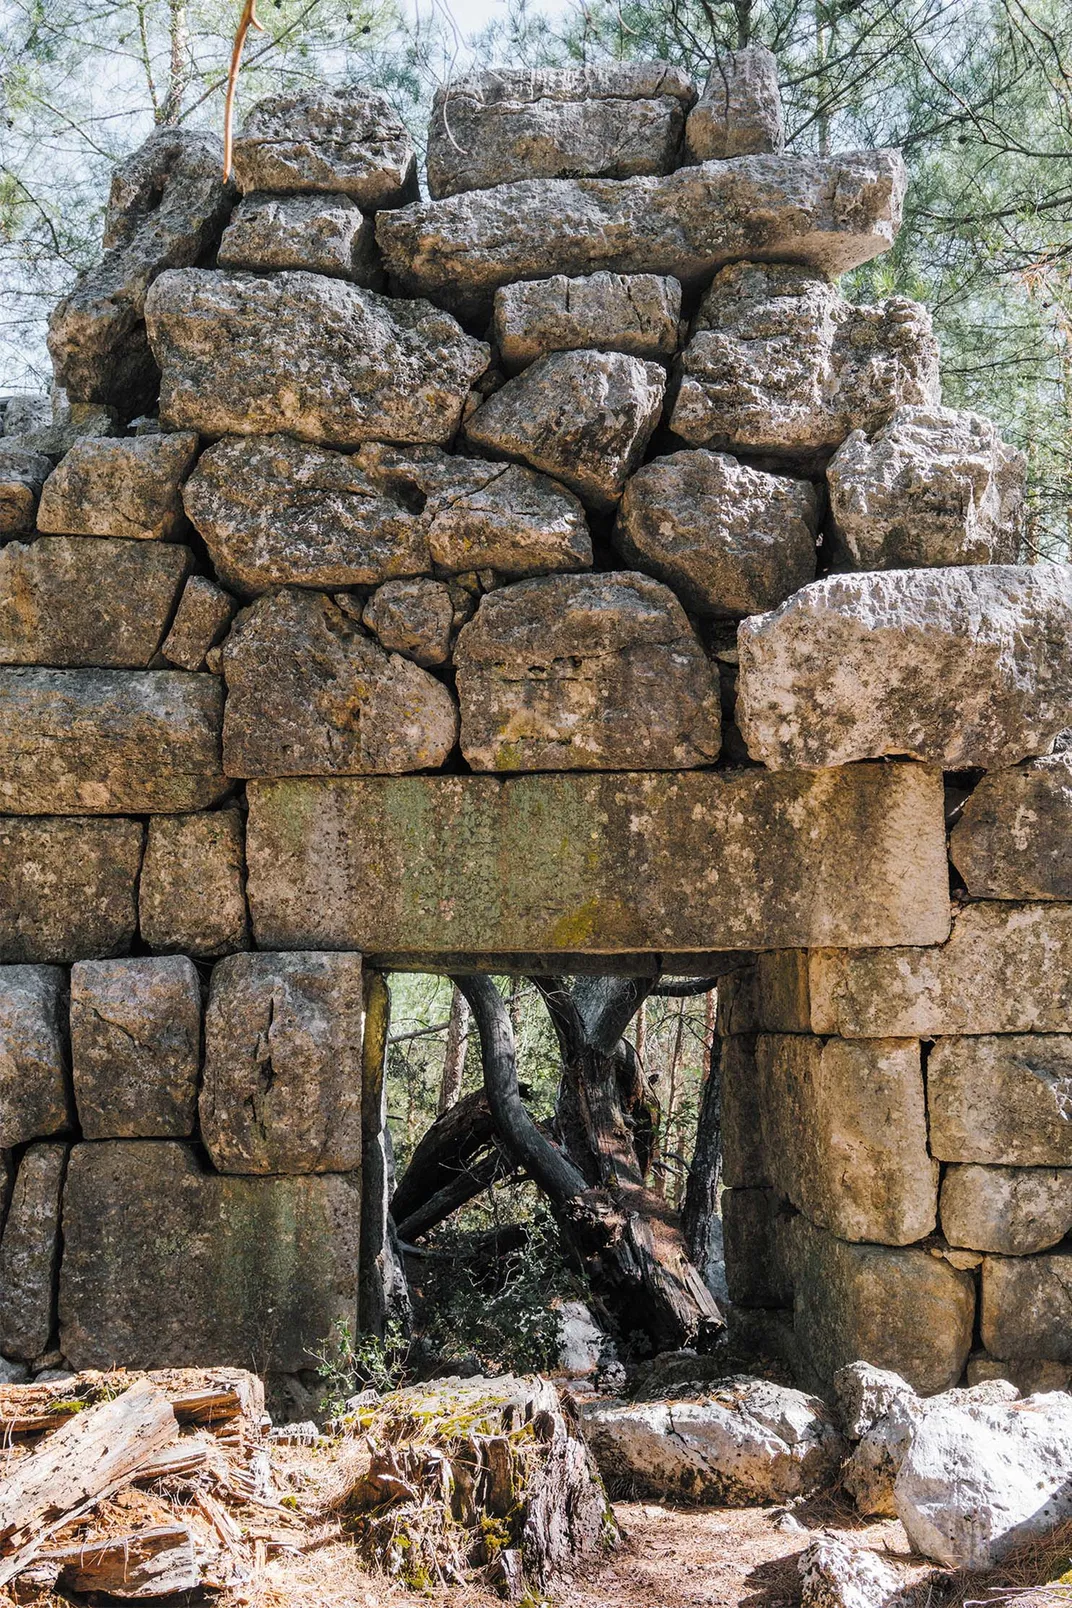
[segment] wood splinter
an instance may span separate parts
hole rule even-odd
[[[227,80],[224,115],[224,150],[223,177],[225,182],[230,180],[232,171],[234,104],[242,56],[247,35],[251,27],[263,32],[265,28],[256,15],[256,0],[245,0],[235,36]]]

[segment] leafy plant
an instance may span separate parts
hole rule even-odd
[[[324,1388],[322,1408],[329,1419],[341,1415],[349,1399],[370,1387],[384,1395],[407,1382],[410,1341],[398,1324],[390,1324],[384,1338],[373,1335],[357,1335],[346,1320],[337,1320],[325,1349],[317,1354],[318,1374]]]

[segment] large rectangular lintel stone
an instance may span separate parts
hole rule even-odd
[[[258,946],[279,949],[354,949],[369,955],[691,951],[940,943],[948,932],[949,915],[940,776],[923,766],[862,765],[821,773],[716,772],[444,777],[305,778],[251,782],[247,844],[250,903]]]

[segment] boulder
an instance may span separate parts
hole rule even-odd
[[[850,1440],[859,1441],[866,1435],[899,1404],[917,1399],[912,1387],[896,1373],[875,1367],[865,1362],[853,1362],[838,1370],[832,1378],[833,1395],[839,1423]]]
[[[846,1448],[823,1402],[803,1392],[760,1379],[739,1375],[704,1389],[679,1387],[671,1400],[653,1402],[594,1401],[581,1406],[584,1433],[611,1493],[625,1489],[658,1499],[730,1506],[762,1505],[813,1494],[833,1483]]]
[[[703,93],[689,113],[685,131],[686,160],[696,163],[783,151],[786,142],[776,60],[772,52],[761,46],[751,46],[733,51],[721,51],[709,73]]]
[[[81,961],[72,968],[70,1006],[72,1074],[83,1138],[90,1140],[121,1138],[182,1138],[193,1134],[195,1126],[201,1042],[201,988],[193,961],[183,956]]]
[[[143,828],[140,822],[71,816],[19,817],[0,818],[0,962],[68,962],[87,957],[128,952],[137,927],[136,890],[142,852]]]
[[[871,151],[826,158],[759,155],[683,168],[664,176],[617,179],[533,179],[413,205],[377,218],[377,236],[387,269],[403,294],[424,296],[466,317],[487,317],[496,288],[518,280],[610,272],[673,275],[691,290],[706,284],[717,269],[737,260],[796,261],[833,277],[889,249],[899,227],[906,180],[902,158],[894,151]]]
[[[1072,1251],[1060,1250],[1029,1257],[988,1256],[983,1261],[980,1332],[983,1344],[991,1355],[1001,1358],[1072,1363]]]
[[[55,465],[82,439],[112,438],[122,435],[118,410],[108,405],[71,401],[64,390],[58,387],[54,390],[52,423],[41,422],[38,426],[14,437],[4,436],[4,447],[38,453]]]
[[[209,436],[287,432],[302,439],[346,447],[376,439],[447,444],[456,432],[469,387],[487,368],[488,347],[468,337],[451,317],[424,302],[389,299],[348,282],[305,272],[287,272],[260,277],[220,270],[191,269],[163,274],[152,286],[145,307],[150,342],[161,371],[160,418],[173,429],[192,429]]]
[[[1072,721],[1072,570],[1062,564],[982,566],[836,576],[813,583],[772,613],[746,620],[737,634],[741,665],[736,718],[751,757],[771,767],[828,767],[885,755],[914,757],[950,769],[999,768],[1045,752]]]
[[[200,1100],[201,1135],[215,1167],[225,1173],[273,1174],[343,1172],[361,1166],[362,963],[360,954],[303,952],[284,954],[233,954],[214,967],[205,1025],[205,1068]]]
[[[315,1365],[338,1323],[355,1324],[359,1229],[360,1181],[352,1176],[241,1178],[207,1171],[195,1146],[180,1141],[132,1141],[76,1145],[72,1150],[64,1195],[64,1244],[59,1297],[62,1351],[73,1368],[169,1368],[213,1363],[292,1373]]]
[[[603,1353],[608,1344],[608,1337],[596,1322],[589,1307],[581,1300],[562,1301],[559,1311],[558,1365],[560,1369],[571,1377],[586,1378],[595,1374],[600,1365]]]
[[[1021,555],[1025,504],[1026,459],[1022,453],[1004,444],[992,422],[976,414],[937,407],[903,406],[877,431],[854,430],[837,450],[826,471],[834,526],[836,567],[851,570],[877,570],[973,564],[1015,563]]]
[[[649,274],[596,273],[571,279],[563,275],[502,286],[495,294],[493,327],[495,343],[507,372],[514,373],[552,351],[591,349],[628,354],[640,359],[669,360],[678,348],[682,288],[676,279]]]
[[[890,1608],[902,1598],[904,1589],[900,1578],[876,1553],[865,1546],[828,1536],[807,1546],[797,1559],[801,1579],[801,1608]]]
[[[173,544],[60,536],[43,537],[25,544],[14,541],[0,549],[0,665],[47,666],[58,668],[147,669],[159,650],[193,557],[188,548]]]
[[[179,951],[202,959],[248,947],[248,923],[245,898],[244,827],[240,812],[233,808],[210,812],[154,817],[150,822],[139,886],[139,923],[142,940],[154,951]]]
[[[897,1514],[894,1492],[895,1481],[925,1405],[906,1384],[905,1395],[891,1402],[889,1407],[864,1433],[842,1467],[843,1482],[859,1513],[870,1518],[895,1518]],[[940,1402],[956,1392],[929,1398]]]
[[[257,192],[246,196],[235,210],[221,240],[216,262],[222,267],[263,272],[287,270],[305,270],[342,278],[374,290],[383,289],[383,275],[375,239],[374,222],[348,196],[320,194],[279,195]]]
[[[488,398],[464,425],[467,445],[486,456],[518,460],[555,477],[595,509],[612,508],[623,492],[626,480],[640,462],[661,413],[666,376],[658,365],[618,352],[581,351],[552,353],[538,360]]]
[[[191,431],[169,434],[153,434],[121,439],[85,439],[76,442],[49,478],[42,494],[37,523],[42,532],[150,540],[172,538],[183,521],[180,489],[197,455],[198,439]]]
[[[61,1196],[69,1146],[58,1143],[34,1143],[26,1150],[19,1165],[0,1244],[0,1349],[6,1356],[30,1362],[47,1350],[55,1326],[55,1282],[60,1253]]]
[[[987,1353],[980,1351],[973,1354],[968,1363],[967,1378],[970,1385],[982,1383],[1007,1382],[1022,1396],[1045,1393],[1055,1390],[1067,1390],[1072,1382],[1072,1365],[1041,1359],[1014,1359],[1010,1362],[991,1358]]]
[[[950,1245],[1018,1257],[1049,1249],[1060,1242],[1072,1229],[1072,1169],[1030,1168],[965,1164],[946,1167],[942,1182],[940,1211],[942,1232]]]
[[[162,656],[176,667],[190,671],[198,671],[204,667],[206,656],[224,635],[234,616],[236,608],[235,600],[206,577],[198,575],[187,580],[169,632],[161,648]]]
[[[938,1039],[928,1060],[928,1100],[932,1154],[944,1161],[1021,1168],[1072,1168],[1072,1036],[1058,1033],[1011,1033]]]
[[[1012,769],[1002,770],[983,776],[965,803],[951,834],[950,856],[972,898],[1021,900],[1054,899],[1072,901],[1072,861],[1066,851],[1072,826],[1072,751],[1065,750]]]
[[[622,572],[551,577],[517,583],[485,595],[472,621],[461,629],[455,650],[462,721],[461,750],[473,770],[681,769],[712,764],[719,752],[720,716],[717,677],[673,592],[644,575]]]
[[[217,678],[175,671],[153,672],[89,670],[5,669],[0,670],[0,805],[10,813],[52,815],[71,814],[166,813],[207,807],[220,799],[229,785],[221,773],[222,692]]]
[[[47,391],[8,393],[0,407],[0,435],[9,437],[19,435],[48,425],[52,418],[52,397]]]
[[[435,199],[529,179],[593,176],[615,179],[670,172],[677,165],[687,113],[696,93],[684,72],[663,62],[607,62],[588,67],[560,69],[504,68],[479,69],[448,82],[436,90],[428,133],[427,166],[429,192]]]
[[[364,609],[361,623],[374,634],[385,649],[401,653],[425,667],[444,665],[450,657],[455,608],[449,587],[441,582],[419,577],[414,579],[388,581],[377,589]]]
[[[44,1138],[65,1130],[74,1114],[68,1088],[66,1038],[66,976],[59,967],[47,965],[0,965],[0,1150],[12,1149],[34,1139]]]
[[[761,472],[725,454],[699,450],[676,452],[646,464],[629,479],[618,512],[612,541],[625,560],[671,586],[686,606],[702,616],[744,616],[772,609],[815,578],[818,505],[816,490],[809,481]]]
[[[821,269],[754,262],[735,262],[717,273],[702,301],[672,379],[670,428],[689,445],[764,455],[779,462],[812,465],[840,445],[854,428],[875,429],[901,404],[938,402],[938,349],[925,308],[899,297],[875,307],[847,302]]]
[[[324,192],[345,194],[367,211],[398,206],[418,196],[415,149],[404,126],[384,97],[353,85],[332,89],[320,84],[310,90],[263,99],[249,111],[234,141],[234,174],[241,191]]]
[[[445,762],[457,739],[458,713],[450,691],[408,658],[386,652],[360,628],[360,601],[342,593],[334,600],[324,594],[288,589],[265,596],[240,615],[224,648],[223,665],[228,694],[224,722],[224,763],[229,776],[387,774],[437,768]]]
[[[157,378],[144,327],[146,293],[154,280],[166,269],[187,267],[201,260],[217,240],[233,199],[233,189],[222,181],[223,144],[208,132],[171,125],[157,129],[115,172],[110,193],[100,262],[80,275],[72,290],[59,302],[50,319],[48,343],[58,385],[65,387],[72,401],[116,402],[128,414],[151,402]]]
[[[41,490],[52,471],[52,461],[43,454],[11,442],[2,442],[0,446],[0,538],[32,531]]]

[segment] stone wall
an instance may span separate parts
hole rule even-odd
[[[925,310],[902,298],[861,307],[834,280],[893,244],[905,173],[897,152],[787,155],[772,58],[750,49],[719,61],[703,93],[665,63],[473,74],[437,96],[422,200],[411,141],[385,102],[358,89],[316,91],[255,106],[236,141],[233,185],[212,135],[161,129],[115,175],[100,264],[79,279],[51,320],[55,405],[8,402],[0,458],[0,1354],[35,1366],[228,1362],[299,1371],[337,1319],[351,1320],[383,1244],[382,1034],[362,1050],[363,999],[390,965],[701,972],[732,951],[739,970],[722,989],[727,1265],[735,1303],[795,1321],[794,1356],[812,1380],[861,1355],[936,1391],[968,1372],[1063,1380],[1072,1366],[1069,1262],[1072,1044],[1072,753],[1072,582],[1067,565],[1023,563],[1024,463],[985,419],[940,407],[938,353]]]

